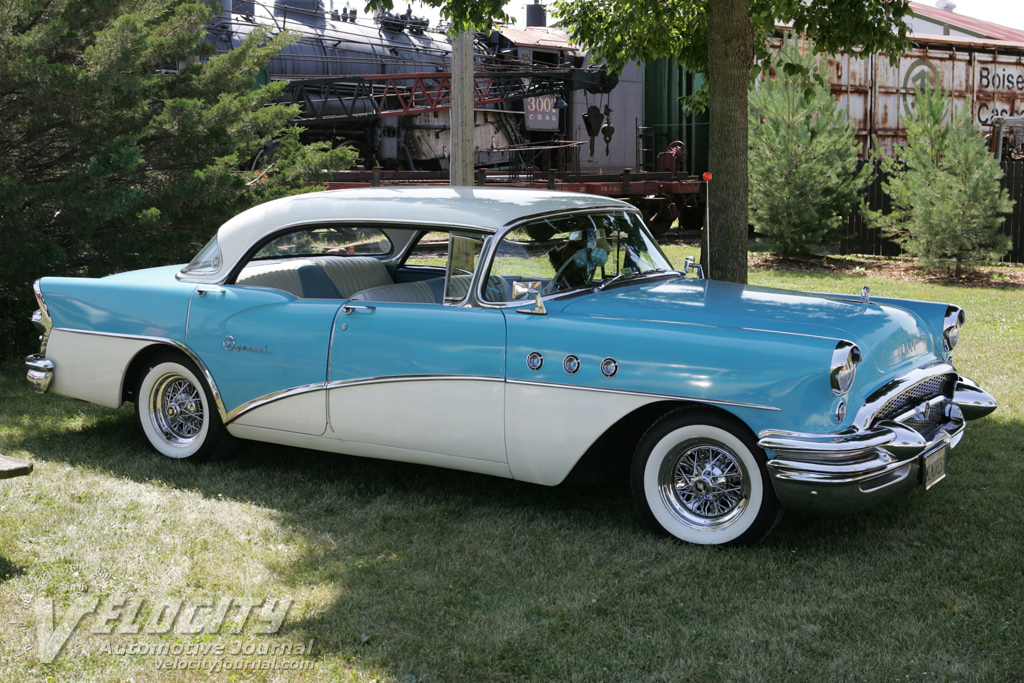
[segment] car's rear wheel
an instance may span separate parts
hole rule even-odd
[[[212,394],[194,363],[182,356],[168,353],[154,357],[143,371],[136,393],[136,415],[141,431],[154,450],[167,457],[197,461],[219,459],[227,456],[234,447],[234,439],[227,432],[211,398]]]
[[[764,454],[749,435],[723,416],[682,409],[668,413],[653,424],[641,440],[633,460],[631,478],[634,501],[641,517],[656,531],[693,544],[734,545],[753,545],[763,539],[780,519],[782,511],[768,477]]]

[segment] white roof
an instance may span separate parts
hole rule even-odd
[[[630,205],[619,200],[584,194],[523,189],[437,186],[421,187],[388,187],[324,191],[285,197],[252,208],[223,223],[218,232],[218,240],[226,270],[221,268],[218,277],[230,270],[254,243],[282,228],[307,224],[344,222],[389,223],[473,228],[493,233],[507,225],[532,216],[581,209],[632,209]]]

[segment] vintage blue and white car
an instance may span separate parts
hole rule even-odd
[[[755,544],[774,527],[783,509],[852,512],[943,479],[948,452],[960,441],[966,422],[995,410],[995,399],[956,371],[950,355],[966,317],[960,308],[947,304],[777,290],[705,280],[695,268],[673,269],[632,206],[616,200],[568,193],[462,188],[375,189],[313,193],[269,202],[228,221],[190,263],[98,278],[44,278],[35,284],[43,349],[26,360],[32,387],[114,408],[133,400],[140,428],[154,450],[171,458],[207,459],[223,456],[241,439],[440,466],[548,485],[605,472],[629,474],[638,512],[654,530],[698,544]]]

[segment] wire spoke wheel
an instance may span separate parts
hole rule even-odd
[[[186,445],[197,437],[202,428],[205,417],[205,411],[199,390],[185,376],[169,374],[158,379],[151,394],[152,403],[150,410],[157,427],[167,440],[182,445]]]
[[[673,454],[663,460],[659,473],[658,484],[664,504],[684,522],[692,525],[712,527],[726,525],[746,508],[750,495],[750,484],[736,455],[720,444],[710,444],[696,440],[679,445]]]
[[[642,518],[655,531],[689,543],[717,545],[753,545],[765,537],[779,520],[782,511],[767,473],[765,455],[742,424],[725,416],[683,408],[667,413],[654,423],[640,441],[633,459],[631,481],[634,502]]]
[[[195,363],[178,354],[168,352],[156,355],[142,372],[136,392],[136,410],[139,427],[151,447],[160,454],[177,459],[204,460],[225,458],[233,449],[234,439],[227,433],[207,385]]]

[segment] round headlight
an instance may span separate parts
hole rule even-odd
[[[958,342],[960,334],[960,330],[965,321],[965,314],[963,310],[956,306],[949,306],[944,317],[943,328],[943,337],[945,350],[948,352],[954,348]]]
[[[858,347],[851,342],[843,340],[837,344],[833,353],[830,371],[830,380],[833,393],[838,396],[848,392],[854,381],[857,366],[861,360],[861,353]]]

